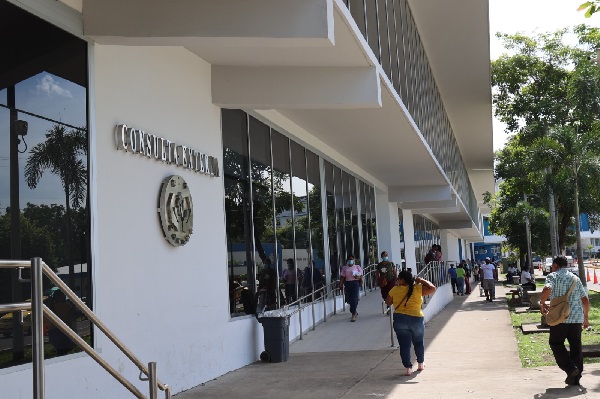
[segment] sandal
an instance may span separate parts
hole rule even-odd
[[[417,370],[420,371],[421,371],[425,370],[425,366],[424,363],[420,363]]]
[[[403,375],[408,376],[410,376],[412,373],[412,369],[410,368],[406,368],[405,374]]]

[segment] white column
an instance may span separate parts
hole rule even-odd
[[[414,228],[414,223],[413,214],[412,210],[402,210],[403,220],[404,239],[405,261],[405,267],[411,267],[413,271],[417,271],[416,264],[417,261],[415,251]]]
[[[396,202],[389,202],[387,193],[377,189],[376,192],[376,212],[377,220],[378,258],[378,262],[380,259],[380,253],[384,250],[388,252],[391,261],[395,263],[401,263],[401,252],[399,226],[398,205]]]
[[[445,229],[440,229],[440,244],[442,247],[443,259],[447,261],[460,262],[459,256],[458,243],[458,238],[451,233]]]

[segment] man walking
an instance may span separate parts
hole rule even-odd
[[[552,272],[546,278],[545,285],[542,291],[540,301],[544,315],[548,313],[549,307],[545,302],[560,296],[567,294],[574,282],[575,286],[568,299],[570,310],[569,316],[564,322],[554,326],[550,326],[549,344],[553,352],[558,367],[567,373],[567,377],[564,382],[569,385],[579,385],[580,380],[583,369],[582,340],[582,328],[588,328],[589,299],[587,293],[578,277],[567,270],[568,263],[566,257],[559,255],[553,259]],[[569,351],[565,346],[565,338],[569,343]]]
[[[495,267],[491,262],[490,258],[486,256],[485,263],[481,268],[482,276],[482,284],[486,297],[486,301],[492,302],[495,297],[495,281],[497,278],[497,271]]]
[[[381,253],[381,261],[376,267],[376,278],[379,286],[381,290],[381,294],[384,303],[390,290],[396,285],[397,275],[397,271],[395,265],[389,260],[389,256],[386,250]],[[390,310],[390,309],[388,305],[387,309],[388,315]]]
[[[453,294],[456,294],[457,280],[457,273],[454,264],[450,264],[450,268],[448,270],[448,274],[450,277],[451,285]]]

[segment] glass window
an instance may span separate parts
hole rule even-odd
[[[293,194],[294,224],[294,243],[296,266],[298,270],[299,279],[297,287],[297,297],[303,297],[311,290],[310,279],[306,279],[307,274],[310,278],[311,272],[312,256],[310,252],[310,243],[308,211],[307,180],[305,149],[295,142],[291,141],[292,186]]]
[[[359,197],[361,206],[360,211],[361,209],[360,216],[362,232],[362,248],[364,255],[364,262],[365,266],[369,265],[372,262],[376,262],[377,258],[371,258],[369,250],[369,235],[368,231],[369,225],[367,222],[367,211],[370,207],[370,205],[367,201],[366,192],[366,185],[362,180],[359,184]]]
[[[334,178],[334,168],[332,164],[326,161],[324,162],[325,176],[326,201],[327,209],[328,233],[329,253],[329,264],[331,272],[331,278],[334,282],[339,276],[339,272],[342,264],[340,259],[341,253],[338,248],[337,223],[336,200]]]
[[[340,261],[340,268],[344,265],[347,255],[348,255],[347,250],[345,229],[344,198],[342,182],[342,171],[338,168],[334,166],[334,184],[335,196],[336,218],[336,233],[337,245]]]
[[[369,189],[370,216],[371,224],[371,228],[370,230],[372,235],[371,242],[372,249],[371,252],[373,259],[378,259],[379,253],[377,237],[376,213],[375,198],[375,193],[374,188],[370,186]]]
[[[329,259],[332,281],[339,279],[339,269],[349,254],[354,255],[358,263],[364,255],[369,260],[369,252],[376,237],[373,232],[374,220],[374,204],[371,197],[373,188],[324,160],[325,198],[322,198],[320,160],[317,155],[241,110],[222,109],[223,147],[223,171],[225,190],[225,217],[227,239],[230,312],[233,317],[278,307],[314,292],[323,286],[325,281],[325,259]],[[324,219],[321,202],[325,200],[329,248],[324,247]],[[361,225],[368,230],[362,239]],[[357,193],[357,183],[361,188]],[[365,239],[370,249],[366,249]],[[364,208],[362,218],[360,212]]]
[[[223,165],[227,250],[229,286],[230,313],[234,316],[254,313],[253,299],[255,294],[254,271],[252,248],[250,189],[248,149],[248,123],[246,114],[242,111],[223,109],[222,113],[223,145]]]
[[[256,266],[256,279],[258,283],[257,292],[259,293],[257,306],[259,311],[276,309],[278,301],[278,271],[275,266],[276,253],[275,244],[274,210],[272,184],[270,127],[252,117],[249,117],[250,150],[251,160],[253,232],[254,244],[254,262]]]
[[[311,287],[313,291],[319,289],[324,285],[325,279],[325,257],[324,248],[321,188],[319,161],[318,156],[312,152],[307,150],[306,153],[307,164],[308,202],[308,212],[310,228],[310,251],[312,259],[311,263],[312,267],[311,271],[312,281]],[[319,292],[316,297],[320,297],[321,293]]]
[[[273,191],[275,199],[275,213],[278,220],[277,234],[278,250],[276,258],[281,277],[287,279],[284,282],[285,287],[284,296],[281,301],[280,305],[294,300],[296,291],[297,269],[295,265],[294,246],[294,232],[292,218],[292,198],[290,168],[290,154],[289,139],[277,131],[272,130],[273,178]],[[288,273],[292,273],[294,277],[287,277]],[[287,261],[291,259],[293,263]]]
[[[0,259],[27,259],[40,256],[75,293],[91,304],[91,286],[89,190],[87,108],[87,42],[69,34],[12,4],[2,1],[0,5],[0,46],[5,56],[0,64]],[[6,367],[31,361],[30,339],[24,337],[31,332],[31,317],[29,312],[24,312],[24,324],[19,323],[19,313],[2,314],[0,320],[3,354],[0,358],[0,367]],[[30,299],[31,284],[19,281],[16,270],[0,269],[0,303],[15,303]],[[46,346],[46,358],[79,350],[53,326],[48,326],[52,336]],[[68,324],[75,325],[88,344],[92,342],[89,321],[75,317],[75,312],[67,312],[64,319]],[[55,308],[63,297],[49,285],[44,285],[47,294],[46,303],[51,309]],[[17,33],[26,28],[27,35]],[[11,130],[17,133],[11,137]]]

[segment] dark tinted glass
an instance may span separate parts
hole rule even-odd
[[[0,1],[0,46],[3,56],[0,65],[0,259],[27,259],[40,256],[73,291],[91,306],[90,221],[88,202],[87,56],[87,43],[5,1]],[[30,339],[31,315],[25,310],[23,325],[19,323],[19,313],[0,314],[0,368],[31,361]],[[91,344],[89,321],[79,317],[71,303],[60,302],[53,294],[58,291],[45,281],[45,304],[52,310],[62,315],[65,322],[76,329]],[[0,274],[0,303],[22,302],[31,298],[31,287],[29,283],[19,282],[16,270],[1,269]],[[49,339],[45,349],[46,358],[80,350],[54,326],[47,324]]]

